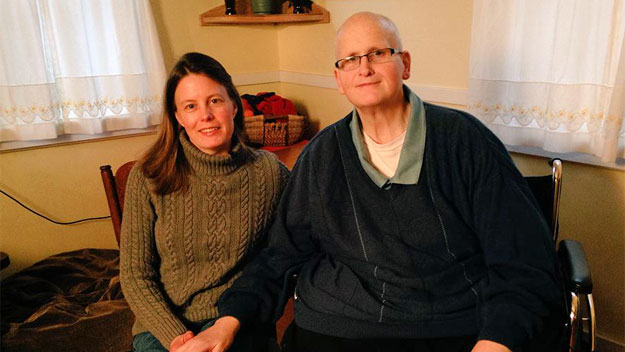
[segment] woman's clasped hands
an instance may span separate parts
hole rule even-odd
[[[170,348],[170,352],[225,352],[232,345],[234,338],[240,327],[240,323],[236,318],[227,316],[217,319],[214,325],[196,335],[189,331],[176,337],[171,343]]]

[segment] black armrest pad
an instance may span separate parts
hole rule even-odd
[[[558,254],[561,266],[563,270],[564,277],[566,284],[568,290],[582,294],[588,294],[592,293],[592,280],[590,271],[582,245],[577,240],[567,240],[569,239],[561,241],[558,247]]]

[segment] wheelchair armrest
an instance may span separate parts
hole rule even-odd
[[[583,248],[579,242],[575,240],[567,240],[569,239],[561,241],[558,247],[558,253],[560,264],[563,270],[565,282],[567,289],[580,294],[588,294],[592,293],[592,280],[590,271]]]

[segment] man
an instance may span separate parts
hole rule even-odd
[[[287,349],[294,351],[505,351],[526,349],[561,307],[562,295],[558,285],[555,255],[546,223],[528,187],[501,143],[479,121],[465,113],[424,103],[402,83],[410,77],[411,54],[403,50],[398,32],[391,20],[379,15],[365,12],[352,15],[338,30],[335,44],[336,66],[334,71],[339,90],[355,107],[352,113],[315,136],[301,154],[279,206],[269,236],[269,244],[218,302],[221,317],[214,328],[206,331],[205,350],[220,351],[228,347],[240,325],[272,320],[275,308],[284,304],[283,283],[290,272],[299,272],[295,296],[295,325],[287,338]]]

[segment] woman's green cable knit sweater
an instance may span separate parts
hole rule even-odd
[[[245,262],[264,236],[272,219],[274,210],[288,179],[288,170],[273,154],[263,151],[247,150],[236,144],[229,156],[216,156],[206,154],[194,147],[184,131],[178,136],[192,171],[186,190],[161,196],[151,191],[151,181],[145,177],[138,164],[131,171],[127,182],[120,251],[120,276],[124,295],[136,317],[133,335],[149,330],[167,349],[175,337],[187,331],[187,323],[198,323],[218,316],[216,303],[221,293],[229,287],[242,269],[240,263]]]

